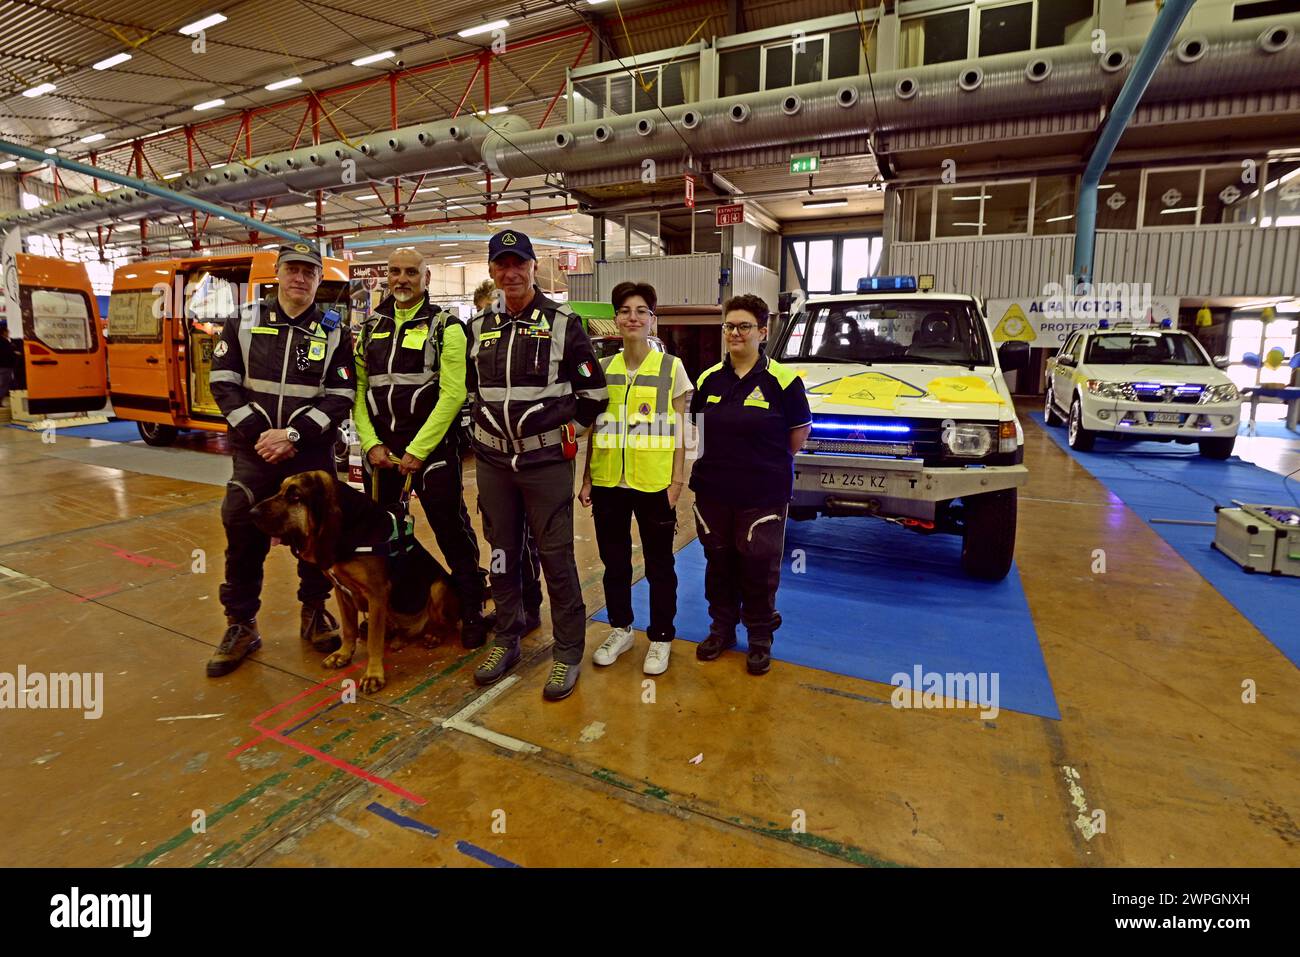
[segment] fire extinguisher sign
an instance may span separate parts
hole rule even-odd
[[[694,177],[688,174],[684,176],[685,198],[684,202],[686,207],[690,208],[694,208],[695,204],[695,182]]]

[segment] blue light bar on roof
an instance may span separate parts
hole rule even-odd
[[[1105,319],[1100,319],[1098,323],[1098,330],[1105,330],[1109,329],[1110,325],[1109,321]]]
[[[1160,323],[1160,328],[1165,329],[1172,329],[1173,325],[1171,318],[1164,318]]]
[[[857,287],[858,293],[876,292],[916,292],[918,288],[916,276],[881,276],[879,277],[863,277],[859,279]]]

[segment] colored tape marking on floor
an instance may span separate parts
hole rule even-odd
[[[520,868],[520,865],[498,856],[467,841],[462,840],[456,842],[456,849],[465,855],[497,868]]]
[[[416,819],[403,815],[376,802],[371,802],[365,809],[384,819],[401,827],[429,835],[431,837],[437,837],[440,833],[439,829],[426,824]]]

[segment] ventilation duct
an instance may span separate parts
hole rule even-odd
[[[171,189],[211,202],[235,207],[297,193],[350,188],[344,181],[344,162],[355,163],[355,183],[426,174],[459,174],[481,169],[481,143],[493,129],[512,141],[530,126],[519,116],[493,117],[491,127],[479,117],[463,117],[403,128],[363,138],[352,145],[335,141],[255,158],[246,163],[231,163],[217,169],[197,170],[167,184]],[[0,222],[15,222],[24,227],[56,232],[110,224],[125,217],[133,219],[188,212],[189,207],[129,188],[101,194],[105,207],[88,207],[79,203],[87,197],[78,197],[37,209],[0,218]]]
[[[813,83],[564,126],[564,146],[557,146],[555,129],[505,137],[487,136],[482,157],[494,174],[518,177],[546,171],[574,172],[640,164],[645,159],[676,159],[689,150],[694,156],[860,134],[866,131],[956,125],[1026,114],[1030,104],[1042,104],[1053,113],[1101,108],[1115,99],[1144,37],[1131,37],[1111,43],[1104,54],[1094,54],[1088,44],[1002,55],[863,76]],[[1143,103],[1291,88],[1300,74],[1300,44],[1294,40],[1296,18],[1286,18],[1261,28],[1257,22],[1198,32],[1187,46],[1168,52],[1143,98]],[[648,118],[655,123],[647,132],[644,123]]]

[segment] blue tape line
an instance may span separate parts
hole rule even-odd
[[[456,843],[457,850],[466,855],[494,867],[507,868],[518,868],[522,865],[511,862],[473,844],[463,840]]]
[[[342,699],[321,710],[312,714],[298,724],[280,733],[286,736],[290,734],[321,716],[333,710],[343,704]]]
[[[439,830],[415,819],[396,812],[376,802],[372,802],[366,809],[385,819],[402,827],[426,833],[432,837],[439,836]]]

